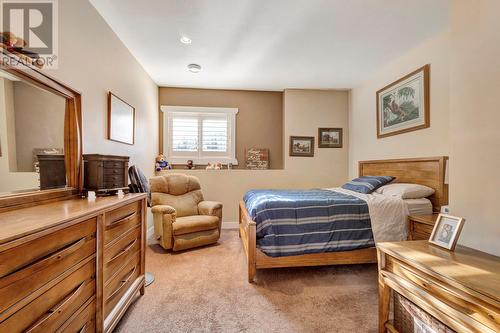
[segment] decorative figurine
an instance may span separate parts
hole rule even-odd
[[[194,160],[188,160],[187,163],[187,168],[190,169],[190,170],[195,168],[193,161]]]

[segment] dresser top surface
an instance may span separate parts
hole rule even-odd
[[[460,284],[479,293],[499,301],[500,299],[500,257],[492,255],[463,246],[457,245],[453,252],[438,247],[425,240],[419,241],[411,241],[380,243],[377,246],[380,250],[398,259],[411,264],[414,266],[443,280],[450,280]]]
[[[0,244],[37,232],[56,226],[62,223],[110,209],[115,207],[121,205],[145,198],[147,194],[141,193],[135,194],[128,194],[121,196],[98,197],[93,201],[85,199],[75,199],[65,200],[19,209],[0,213]]]

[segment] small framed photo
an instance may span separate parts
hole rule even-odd
[[[291,156],[314,157],[314,137],[296,136],[290,136],[290,142],[289,155]]]
[[[436,223],[430,237],[429,242],[452,251],[454,250],[464,223],[465,219],[444,214],[440,214],[437,219]]]
[[[343,128],[318,128],[318,148],[342,148],[343,136]]]

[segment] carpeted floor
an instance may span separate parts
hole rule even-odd
[[[146,268],[156,276],[156,281],[146,289],[146,295],[138,298],[128,311],[117,328],[115,332],[139,332],[143,333],[164,332],[376,332],[377,316],[377,271],[375,265],[361,265],[259,270],[254,284],[248,283],[243,249],[236,230],[223,230],[221,241],[216,245],[174,254],[163,250],[159,245],[150,245],[146,254]]]

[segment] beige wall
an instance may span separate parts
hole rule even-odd
[[[467,218],[459,243],[500,255],[500,206],[498,202],[500,191],[500,128],[500,109],[499,105],[500,83],[500,21],[498,17],[500,10],[500,0],[479,0],[477,1],[455,1],[452,6],[451,85],[451,121],[450,136],[451,142],[450,165],[450,207],[453,214]]]
[[[500,141],[498,95],[500,88],[500,45],[499,40],[500,22],[497,17],[500,10],[500,2],[494,0],[453,1],[450,29],[422,44],[380,70],[369,80],[351,91],[350,128],[350,148],[349,165],[351,177],[357,175],[357,161],[365,159],[449,155],[450,210],[452,215],[466,217],[466,223],[458,242],[500,256],[500,207],[496,201],[500,192],[500,149]],[[375,100],[375,91],[426,63],[431,63],[431,128],[381,139],[376,139]]]
[[[349,142],[348,119],[348,91],[300,90],[291,89],[285,90],[284,107],[284,136],[285,158],[285,169],[299,172],[298,176],[313,173],[326,184],[340,184],[345,182],[348,176],[347,163]],[[289,136],[315,136],[315,158],[289,156]],[[318,131],[319,127],[336,127],[344,129],[344,137],[343,148],[318,148]]]
[[[17,170],[19,172],[34,172],[33,157],[33,148],[57,148],[64,149],[64,129],[65,107],[65,99],[60,96],[33,86],[21,81],[16,81],[14,84],[14,102]]]
[[[449,155],[449,61],[450,33],[446,31],[425,42],[379,70],[362,84],[351,90],[351,106],[349,124],[350,128],[349,173],[351,178],[358,176],[358,162],[362,160]],[[376,124],[376,91],[409,73],[421,67],[426,64],[430,64],[430,102],[431,124],[430,128],[384,138],[377,139]]]
[[[33,172],[20,173],[16,172],[11,172],[11,168],[15,168],[15,163],[11,163],[16,161],[15,152],[15,132],[10,130],[15,126],[14,115],[13,86],[12,81],[0,77],[0,143],[1,147],[0,166],[0,194],[13,191],[28,189],[34,189],[38,187],[39,183],[37,174]]]
[[[338,149],[317,148],[317,132],[319,127],[340,127],[347,128],[348,100],[348,92],[342,91],[290,90],[285,90],[283,114],[284,118],[285,164],[285,168],[280,170],[175,170],[166,172],[181,172],[194,175],[200,178],[205,198],[209,200],[217,200],[223,202],[223,219],[225,223],[238,222],[238,201],[242,199],[245,192],[251,189],[275,188],[306,188],[339,186],[347,180],[347,162],[348,142],[344,141],[344,148]],[[314,136],[316,138],[315,157],[311,158],[303,157],[288,157],[288,135]]]
[[[178,88],[161,87],[159,93],[160,105],[211,107],[230,107],[239,109],[236,119],[236,157],[239,163],[237,168],[245,168],[245,150],[253,147],[262,148],[268,148],[270,152],[270,168],[275,169],[283,168],[282,125],[282,108],[283,94],[279,92],[228,90]]]
[[[83,145],[84,153],[98,153],[131,156],[130,164],[137,164],[150,177],[154,171],[154,159],[158,151],[158,88],[148,75],[91,4],[86,0],[65,0],[59,2],[59,68],[55,70],[48,70],[48,73],[82,93],[83,123]],[[131,146],[107,140],[107,94],[109,90],[136,108],[136,124],[135,145]]]

